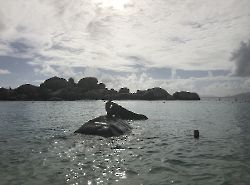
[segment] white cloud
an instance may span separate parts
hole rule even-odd
[[[230,70],[234,69],[234,63],[230,61],[231,53],[242,41],[250,40],[250,4],[249,0],[213,0],[209,1],[203,0],[149,0],[145,1],[127,0],[77,0],[28,0],[24,1],[18,0],[12,1],[0,0],[0,56],[11,56],[25,58],[29,58],[30,64],[34,65],[35,73],[50,77],[56,75],[67,78],[71,76],[78,80],[85,76],[95,76],[109,87],[119,88],[125,86],[132,90],[149,88],[155,86],[161,86],[172,92],[183,89],[183,90],[196,91],[202,94],[210,95],[215,94],[221,95],[226,94],[234,94],[239,91],[249,91],[249,79],[225,76],[221,77],[215,77],[212,72],[208,72],[208,77],[200,78],[179,79],[176,73],[177,69],[210,71],[215,70]],[[172,69],[172,79],[164,80],[157,80],[149,76],[144,69],[164,67]],[[111,70],[119,73],[115,74],[103,73],[103,70]],[[76,72],[77,68],[84,67],[85,70]],[[125,72],[126,75],[118,75]]]
[[[10,71],[4,69],[0,69],[0,75],[3,75],[10,74]]]
[[[99,73],[98,78],[100,82],[104,82],[108,88],[113,88],[118,90],[122,87],[127,87],[133,92],[139,89],[143,90],[154,87],[161,87],[165,89],[172,94],[177,91],[183,90],[185,91],[198,92],[202,96],[227,96],[250,91],[250,83],[249,79],[245,78],[234,77],[222,76],[209,76],[200,78],[178,79],[170,79],[166,80],[162,79],[155,79],[151,77],[146,73],[138,74],[133,73],[122,76],[114,75],[116,76],[108,75],[104,75],[103,73]]]
[[[0,19],[1,24],[4,29],[0,29],[0,48],[6,48],[0,51],[0,55],[10,55],[14,52],[6,43],[14,42],[20,39],[26,40],[32,47],[28,53],[33,59],[37,55],[49,58],[45,63],[51,65],[97,67],[122,71],[128,71],[133,70],[134,61],[121,56],[141,56],[150,62],[144,64],[148,67],[168,67],[178,69],[197,69],[202,70],[223,69],[227,70],[233,68],[233,63],[229,62],[230,54],[233,47],[239,44],[241,40],[246,40],[250,38],[249,31],[250,24],[249,17],[249,6],[250,4],[248,0],[219,0],[206,1],[184,0],[154,0],[142,1],[128,0],[118,3],[113,0],[100,1],[98,0],[77,0],[73,1],[63,0],[59,1],[53,0],[7,1],[1,0],[0,11],[2,15]],[[43,66],[43,61],[40,61],[40,65]]]

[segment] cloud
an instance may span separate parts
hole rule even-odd
[[[4,69],[0,69],[0,75],[3,75],[10,74],[10,71]]]
[[[3,13],[0,11],[0,34],[3,30],[4,32],[5,26],[5,25],[3,21],[4,21]]]
[[[56,75],[64,77],[72,76],[78,79],[87,75],[96,75],[100,80],[104,80],[111,87],[113,82],[117,86],[131,86],[131,89],[151,87],[160,85],[174,90],[182,87],[188,90],[198,90],[205,94],[201,88],[202,87],[212,92],[217,92],[215,82],[221,75],[226,77],[219,82],[226,85],[222,88],[232,91],[237,91],[235,81],[241,84],[249,84],[234,77],[228,77],[227,73],[234,67],[234,63],[229,61],[234,46],[239,45],[239,43],[250,39],[249,0],[222,0],[218,1],[194,0],[149,0],[145,1],[127,0],[120,1],[116,0],[76,0],[72,1],[64,0],[45,0],[9,1],[0,0],[0,56],[18,57],[23,63],[28,61],[33,70],[29,70],[33,75],[29,75],[32,80],[36,74],[39,79]],[[244,61],[242,51],[240,55],[232,57],[238,66],[246,65]],[[235,72],[238,76],[247,76],[248,72],[236,72],[243,67],[236,67]],[[10,70],[14,74],[13,69],[6,68],[0,64],[1,68]],[[242,91],[247,89],[240,86]],[[230,79],[232,84],[230,87]],[[131,80],[131,85],[128,80]]]
[[[4,31],[5,26],[1,21],[0,19],[0,33],[3,29]]]
[[[47,78],[50,77],[55,76],[59,76],[67,79],[68,78],[72,77],[76,80],[78,80],[84,77],[85,76],[89,76],[82,73],[84,72],[76,72],[72,67],[66,66],[52,66],[47,64],[41,65],[43,66],[39,65],[33,64],[35,68],[34,67],[34,72],[38,75],[40,75]]]
[[[100,78],[99,82],[100,81],[104,82],[107,86],[107,87],[111,88],[118,89],[122,87],[126,87],[130,88],[131,92],[135,92],[138,89],[145,89],[155,87],[161,87],[167,90],[171,94],[177,91],[183,90],[185,91],[198,92],[202,96],[213,96],[215,97],[228,96],[244,92],[250,92],[250,83],[249,79],[244,78],[232,77],[228,78],[227,76],[220,76],[212,77],[210,76],[198,78],[180,79],[166,79],[168,80],[160,79],[155,79],[144,73],[140,74],[129,74],[126,76],[116,76],[114,77],[110,76],[107,78]]]
[[[42,65],[36,68],[34,68],[34,72],[41,75],[46,76],[50,76],[48,77],[53,76],[59,76],[59,72],[57,71],[52,67],[49,65],[45,64],[43,65]]]
[[[0,23],[4,29],[0,32],[1,36],[0,43],[0,54],[4,55],[26,57],[35,59],[38,55],[52,59],[44,62],[50,65],[56,65],[80,67],[102,67],[106,69],[115,69],[119,71],[132,71],[134,66],[138,64],[138,60],[129,56],[138,56],[143,59],[143,65],[148,68],[152,67],[159,68],[163,67],[190,70],[226,70],[231,69],[233,65],[228,62],[233,45],[237,45],[242,40],[249,39],[249,0],[243,0],[239,3],[234,0],[230,1],[222,0],[218,3],[214,1],[193,1],[179,0],[175,1],[155,0],[142,1],[126,0],[124,5],[113,0],[108,0],[104,2],[99,0],[81,0],[71,1],[63,0],[59,2],[55,0],[33,1],[2,1],[0,9],[1,15]],[[43,66],[43,62],[38,63]]]
[[[235,63],[234,75],[242,77],[246,77],[250,76],[250,40],[247,42],[241,42],[241,44],[239,48],[234,52],[233,51],[231,61],[232,59]]]

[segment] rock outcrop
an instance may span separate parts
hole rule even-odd
[[[52,90],[57,90],[65,88],[69,85],[68,84],[67,80],[55,76],[55,77],[50,78],[44,81],[45,82],[41,84],[40,87],[43,88],[49,89]]]
[[[15,89],[0,88],[0,100],[20,100],[45,101],[70,100],[68,101],[77,100],[106,100],[110,99],[115,100],[200,100],[200,96],[196,93],[192,93],[184,91],[174,93],[174,96],[170,95],[167,91],[159,87],[152,88],[145,90],[139,90],[135,93],[131,93],[127,87],[123,87],[118,91],[114,89],[108,89],[104,83],[98,83],[97,78],[93,77],[87,77],[81,79],[76,83],[72,77],[67,80],[55,76],[44,81],[39,87],[29,84],[25,84]]]
[[[12,92],[12,90],[11,89],[1,88],[0,89],[0,100],[11,100]]]
[[[98,80],[94,77],[87,77],[85,78],[84,78],[80,80],[79,81],[77,85],[77,87],[83,91],[84,92],[95,89],[99,88],[98,87]]]
[[[200,98],[198,94],[193,92],[183,91],[178,91],[180,92],[175,92],[173,95],[173,97],[177,100],[200,100]]]
[[[26,100],[30,100],[30,99],[34,100],[40,97],[39,87],[29,84],[25,84],[20,86],[14,90],[14,93],[18,99]]]
[[[144,120],[149,119],[144,115],[135,113],[128,110],[117,104],[110,101],[108,101],[105,106],[106,112],[107,110],[107,115],[101,116],[100,116],[89,121],[82,125],[79,129],[74,132],[89,135],[97,135],[105,137],[109,137],[118,136],[122,135],[131,131],[132,127],[129,125],[129,121],[127,120]]]
[[[140,114],[138,114],[128,110],[121,106],[117,104],[110,101],[108,101],[105,106],[106,111],[108,116],[111,117],[120,118],[118,119],[133,120],[144,120],[148,119],[147,116]]]
[[[119,93],[123,93],[127,94],[131,92],[130,91],[127,87],[124,87],[120,89],[119,92]]]
[[[173,100],[173,97],[165,90],[161,88],[157,87],[154,88],[150,89],[149,89],[143,93],[142,94],[142,99],[147,100]]]

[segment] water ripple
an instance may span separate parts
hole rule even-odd
[[[4,106],[0,106],[0,176],[2,184],[93,184],[204,184],[248,184],[250,180],[249,146],[250,140],[250,128],[248,123],[250,119],[248,112],[250,103],[233,103],[212,101],[190,102],[173,101],[164,103],[160,102],[134,101],[121,101],[120,103],[136,112],[145,113],[150,119],[146,121],[137,121],[130,123],[133,128],[132,134],[114,138],[104,138],[96,136],[87,136],[73,133],[81,124],[90,119],[104,113],[102,101],[78,101],[74,102],[0,102]],[[201,135],[199,140],[193,138],[193,129],[199,129]]]

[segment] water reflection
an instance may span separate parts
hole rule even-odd
[[[113,181],[115,182],[127,178],[126,173],[125,159],[134,155],[130,155],[131,151],[128,151],[125,147],[126,142],[128,141],[127,136],[119,138],[113,138],[109,139],[105,138],[101,138],[93,136],[73,136],[68,140],[73,140],[65,146],[65,141],[59,142],[54,142],[52,150],[58,154],[60,161],[66,163],[72,167],[68,169],[68,173],[65,175],[65,179],[68,184],[73,184],[77,183],[82,184],[106,184]],[[74,147],[67,148],[73,143],[74,141]],[[125,146],[122,148],[116,147],[118,146]],[[64,146],[63,148],[57,146],[59,145]],[[81,138],[80,142],[77,140]],[[81,139],[84,138],[85,140]]]

